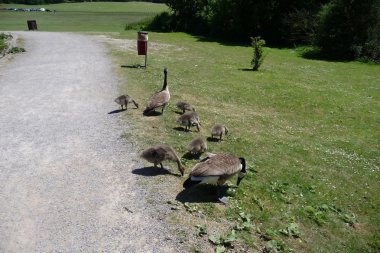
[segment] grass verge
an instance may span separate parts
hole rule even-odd
[[[145,2],[120,2],[116,3],[96,2],[85,2],[83,3],[69,3],[45,5],[32,5],[6,4],[2,4],[0,8],[7,8],[11,7],[18,8],[38,8],[43,7],[53,12],[32,12],[10,11],[0,11],[1,18],[0,27],[0,31],[6,31],[27,30],[27,20],[36,20],[39,31],[55,31],[78,32],[122,32],[127,24],[132,23],[137,23],[142,20],[153,16],[168,9],[165,4],[156,4]]]
[[[255,245],[264,250],[307,252],[375,252],[379,250],[380,198],[378,194],[379,170],[379,94],[380,67],[356,62],[328,62],[301,58],[297,50],[265,48],[268,54],[261,69],[256,73],[249,70],[252,47],[223,44],[180,33],[150,33],[148,69],[139,69],[134,67],[143,63],[143,57],[137,56],[134,47],[136,31],[121,33],[119,39],[130,42],[132,46],[123,51],[113,51],[118,71],[125,81],[120,91],[134,97],[143,106],[151,94],[161,88],[163,77],[162,71],[165,66],[169,69],[168,80],[172,96],[171,104],[163,115],[158,117],[143,117],[141,113],[126,113],[124,117],[134,125],[127,135],[137,139],[141,148],[157,143],[168,143],[181,155],[185,153],[189,142],[196,136],[209,137],[211,126],[215,123],[225,123],[231,132],[222,143],[209,142],[209,152],[230,152],[247,159],[249,172],[228,208],[222,212],[226,219],[237,219],[240,211],[249,214],[255,227],[248,233],[238,233],[247,245]],[[203,124],[200,132],[185,133],[177,130],[175,101],[184,100],[196,106]],[[220,208],[210,208],[209,204],[198,203],[200,209],[205,208],[209,218],[214,219],[214,213],[220,214]],[[183,159],[189,169],[196,162]]]

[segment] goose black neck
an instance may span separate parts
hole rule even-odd
[[[241,165],[242,163],[242,168],[241,172],[246,173],[246,162],[244,158],[239,158]]]
[[[167,71],[165,68],[164,73],[164,82],[162,90],[165,90],[167,86]]]

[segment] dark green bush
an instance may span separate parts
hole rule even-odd
[[[318,30],[316,38],[316,45],[320,47],[323,53],[342,58],[355,59],[353,58],[363,57],[365,52],[374,50],[373,44],[376,39],[372,40],[369,40],[371,31],[375,26],[379,19],[376,9],[377,8],[378,0],[333,0],[329,4],[325,4],[320,12],[320,17]]]

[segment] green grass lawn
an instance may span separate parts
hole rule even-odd
[[[167,10],[167,6],[163,4],[143,3],[132,2],[118,3],[88,2],[83,3],[58,4],[35,6],[26,5],[4,4],[0,5],[0,8],[6,7],[25,8],[36,8],[43,7],[52,10],[56,10],[56,12],[27,12],[5,11],[0,11],[0,31],[4,31],[27,30],[27,20],[37,20],[38,30],[43,31],[64,31],[75,32],[79,31],[86,32],[120,32],[124,30],[126,24],[135,23],[147,18],[152,17],[158,13]]]
[[[380,93],[379,89],[380,66],[354,62],[337,62],[303,59],[298,50],[266,48],[267,56],[259,72],[249,71],[252,50],[250,46],[225,44],[180,33],[157,33],[149,32],[149,46],[148,69],[139,69],[133,67],[144,62],[144,57],[136,55],[135,49],[119,51],[115,47],[110,53],[114,59],[116,71],[124,81],[119,92],[129,94],[143,107],[151,94],[161,88],[164,66],[169,70],[168,80],[172,96],[171,103],[162,117],[142,117],[142,109],[124,112],[123,116],[131,127],[124,135],[137,141],[139,150],[157,142],[169,143],[181,156],[186,153],[188,144],[194,136],[209,137],[213,123],[225,123],[231,132],[221,143],[209,142],[209,152],[229,152],[246,158],[249,171],[236,195],[225,210],[214,203],[197,203],[198,207],[208,214],[208,219],[213,220],[212,214],[222,213],[226,219],[235,220],[239,212],[250,214],[254,226],[250,231],[238,232],[238,237],[254,248],[273,247],[282,252],[292,248],[295,252],[380,252],[380,246],[380,153]],[[31,13],[1,12],[0,31],[26,30],[26,20],[36,18],[40,31],[64,31],[119,32],[116,38],[127,44],[135,45],[136,31],[123,31],[126,24],[136,22],[167,8],[163,5],[152,5],[144,3],[80,3],[46,6],[42,7],[58,10],[54,13]],[[180,100],[188,101],[196,107],[202,122],[202,131],[186,133],[177,130],[175,102]],[[187,168],[191,168],[196,162],[182,159]],[[182,179],[178,179],[178,185],[173,185],[173,191],[180,191]]]
[[[135,128],[125,135],[140,139],[141,147],[160,142],[168,143],[182,155],[186,152],[187,146],[194,136],[209,137],[213,123],[225,123],[231,131],[223,143],[209,142],[209,152],[230,152],[246,158],[250,171],[241,186],[235,199],[225,213],[232,220],[241,209],[250,214],[262,236],[273,240],[269,245],[277,245],[277,249],[293,249],[297,252],[375,252],[379,250],[380,231],[379,142],[380,138],[379,101],[380,66],[365,64],[358,62],[331,62],[303,59],[297,50],[266,48],[267,56],[259,72],[248,71],[253,48],[236,45],[225,45],[180,33],[150,33],[150,45],[147,69],[117,68],[120,75],[124,77],[125,83],[121,90],[134,97],[143,105],[150,95],[161,88],[164,67],[168,67],[169,73],[168,79],[172,96],[172,103],[162,117],[142,117],[140,113],[126,114],[126,120],[134,122]],[[185,133],[177,130],[175,102],[183,99],[193,104],[199,113],[203,127],[200,133]],[[135,52],[126,51],[112,54],[118,58],[117,65],[133,66],[144,62]],[[266,245],[267,241],[258,239],[259,235],[253,228],[250,233],[240,233],[247,243],[253,245]],[[135,40],[135,31],[122,33],[121,38]],[[191,168],[194,162],[183,159],[184,163]],[[205,204],[199,204],[205,208],[210,208]]]

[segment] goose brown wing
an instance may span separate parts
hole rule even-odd
[[[147,106],[147,108],[151,109],[162,106],[168,102],[170,98],[170,94],[168,92],[164,91],[159,91],[161,92],[156,93],[151,97]]]
[[[232,175],[240,171],[241,167],[240,160],[236,157],[230,154],[224,153],[220,153],[222,154],[217,154],[197,164],[191,171],[190,176],[213,176]]]

